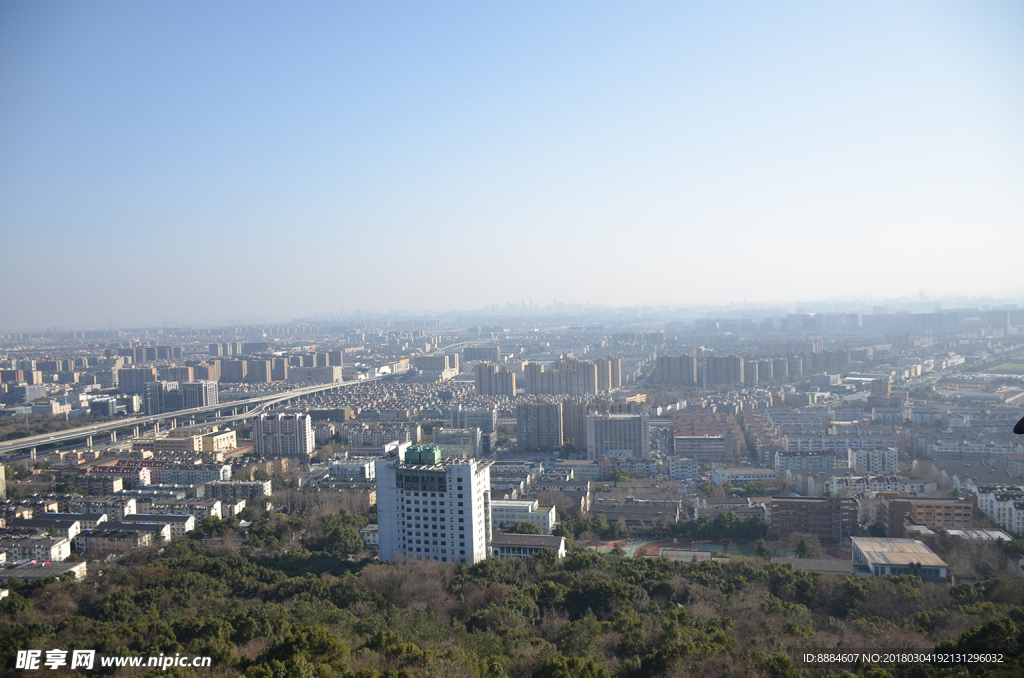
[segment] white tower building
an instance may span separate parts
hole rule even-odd
[[[440,450],[433,446],[412,446],[406,452],[404,461],[392,458],[377,461],[375,470],[377,489],[379,556],[381,561],[406,560],[430,560],[458,564],[473,564],[483,561],[490,553],[491,530],[490,483],[489,462],[481,463],[474,459],[441,459]]]

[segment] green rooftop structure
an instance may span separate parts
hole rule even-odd
[[[405,455],[405,463],[409,464],[424,465],[435,465],[439,463],[441,458],[441,451],[439,447],[431,445],[415,445],[408,448]]]

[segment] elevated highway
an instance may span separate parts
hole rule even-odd
[[[211,406],[182,410],[161,414],[117,419],[82,427],[58,432],[27,437],[0,443],[0,455],[8,455],[21,451],[28,451],[33,454],[39,446],[55,446],[83,440],[87,446],[91,446],[95,436],[108,435],[111,442],[116,441],[118,432],[128,430],[132,437],[138,437],[143,429],[150,428],[158,432],[162,422],[170,422],[170,428],[176,428],[180,420],[190,424],[198,422],[229,423],[248,420],[275,406],[290,403],[308,395],[343,389],[388,378],[390,374],[374,378],[300,387],[281,393],[270,394],[242,400],[230,401]]]

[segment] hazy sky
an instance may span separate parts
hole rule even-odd
[[[705,3],[508,3],[3,2],[0,8],[0,331],[172,322],[209,323],[259,316],[282,320],[337,309],[472,308],[506,301],[685,304],[822,298],[850,294],[900,295],[922,289],[976,293],[1024,285],[1024,2]]]

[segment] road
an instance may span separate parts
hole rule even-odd
[[[125,429],[143,428],[156,425],[163,420],[196,419],[212,420],[209,415],[227,411],[227,415],[211,418],[217,423],[228,423],[252,418],[274,406],[316,393],[345,388],[388,378],[390,374],[367,379],[302,387],[284,392],[242,400],[232,401],[211,406],[176,411],[163,414],[119,419],[50,434],[42,434],[0,443],[0,454],[7,454],[21,450],[26,450],[45,445],[53,445],[86,439],[99,435]]]

